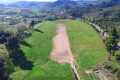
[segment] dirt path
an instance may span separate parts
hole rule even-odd
[[[103,74],[100,70],[99,73],[94,73],[102,80],[108,80],[104,74]]]
[[[74,59],[72,55],[72,53],[70,49],[68,37],[67,35],[65,26],[63,24],[59,24],[56,29],[57,33],[57,34],[53,39],[53,49],[50,55],[50,59],[56,61],[60,63],[63,62],[68,62],[69,63],[71,67],[76,80],[80,80],[79,76],[74,64]]]

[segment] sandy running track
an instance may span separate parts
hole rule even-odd
[[[56,29],[57,33],[57,34],[53,39],[53,49],[50,55],[50,58],[55,61],[60,62],[68,62],[71,61],[69,60],[74,61],[73,58],[72,54],[70,50],[68,38],[66,32],[65,26],[61,24],[59,24]]]
[[[72,53],[70,49],[68,37],[67,35],[65,26],[63,24],[59,24],[56,29],[57,34],[53,39],[53,50],[52,50],[50,55],[50,59],[56,61],[60,63],[63,62],[68,62],[70,65],[74,74],[76,80],[80,80],[79,76],[75,67],[74,63],[74,59],[72,55]]]

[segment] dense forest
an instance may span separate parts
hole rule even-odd
[[[71,16],[87,20],[97,24],[106,31],[110,28],[108,27],[119,27],[120,23],[119,25],[120,17],[120,10],[119,12],[120,4],[120,0],[101,0],[90,2],[79,2],[68,0],[59,0],[54,3],[49,3],[45,5],[47,5],[49,9],[47,10],[51,10],[48,12],[54,13],[62,11],[64,11],[65,9],[66,13],[66,14],[71,15]]]

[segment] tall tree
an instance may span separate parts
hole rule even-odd
[[[12,66],[8,64],[7,61],[11,61],[7,59],[9,59],[9,54],[4,45],[0,45],[0,52],[1,50],[0,55],[0,80],[7,80],[8,79],[8,75],[6,74],[8,74],[10,70],[11,70],[13,69],[8,67],[6,70],[6,66]]]
[[[25,30],[27,30],[26,26],[23,24],[18,24],[15,26],[18,32],[22,34],[22,32],[23,34]]]
[[[36,21],[32,20],[30,26],[31,24],[32,29],[35,24],[35,22]]]
[[[109,35],[112,36],[114,36],[117,40],[118,38],[118,33],[116,29],[117,28],[111,28]]]
[[[19,48],[19,44],[17,43],[19,43],[19,39],[17,37],[13,37],[7,40],[9,41],[6,43],[6,47],[9,51],[13,51]]]
[[[118,36],[117,32],[115,28],[112,28],[109,35],[109,38],[106,39],[105,43],[107,51],[110,53],[109,57],[109,61],[111,59],[111,55],[115,53],[118,42]]]

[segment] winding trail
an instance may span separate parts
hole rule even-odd
[[[53,39],[53,50],[51,51],[50,58],[51,60],[56,61],[60,63],[64,63],[65,62],[69,63],[72,69],[74,76],[76,80],[80,80],[80,78],[78,74],[77,70],[74,63],[75,62],[71,51],[70,48],[68,37],[66,31],[65,25],[61,24],[59,24],[56,29],[57,34]]]

